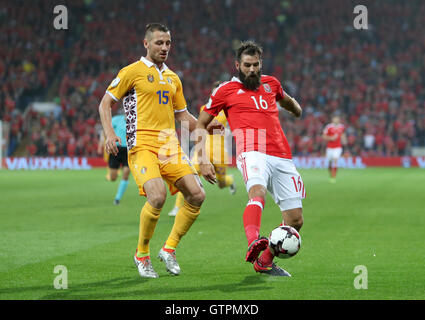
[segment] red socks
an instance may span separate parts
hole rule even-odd
[[[261,214],[265,204],[264,200],[260,197],[253,197],[248,203],[243,214],[243,222],[246,236],[248,241],[248,246],[253,241],[259,237],[259,233],[261,224]]]

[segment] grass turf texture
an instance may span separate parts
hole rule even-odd
[[[118,184],[105,181],[105,169],[82,171],[0,171],[0,299],[140,299],[163,300],[209,299],[276,300],[305,299],[425,299],[425,251],[423,202],[425,191],[425,170],[397,168],[360,170],[339,170],[337,184],[329,184],[326,170],[300,170],[305,183],[308,197],[304,202],[304,226],[301,231],[303,249],[292,259],[275,261],[291,273],[293,278],[277,278],[255,273],[251,264],[244,261],[247,246],[242,223],[242,213],[248,199],[240,174],[234,168],[229,171],[235,175],[238,191],[234,196],[205,182],[207,196],[198,219],[179,246],[177,256],[183,273],[176,277],[169,275],[156,256],[171,229],[174,218],[167,215],[174,203],[174,197],[168,197],[151,243],[151,254],[154,267],[161,277],[157,279],[141,279],[132,259],[137,243],[139,214],[145,198],[139,197],[133,177],[119,207],[112,204]],[[280,222],[281,214],[269,195],[263,215],[261,233],[265,235]],[[366,265],[368,273],[368,290],[354,289],[354,268],[358,265]],[[56,275],[53,268],[58,265],[65,265],[68,271],[68,290],[56,290],[53,285]]]

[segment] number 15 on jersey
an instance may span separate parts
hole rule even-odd
[[[168,104],[169,98],[169,91],[162,91],[160,90],[155,93],[158,94],[159,98],[159,104]]]

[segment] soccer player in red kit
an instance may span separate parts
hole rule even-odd
[[[282,212],[283,224],[292,226],[299,231],[303,224],[302,205],[302,200],[305,196],[305,190],[301,177],[292,161],[291,150],[280,124],[277,103],[296,117],[300,117],[302,113],[300,105],[283,90],[279,80],[271,76],[261,75],[262,55],[262,48],[253,41],[246,41],[237,49],[235,65],[239,75],[224,83],[214,90],[206,107],[200,114],[197,124],[199,137],[197,142],[201,173],[208,182],[216,183],[214,168],[205,155],[203,144],[205,129],[212,119],[223,109],[236,142],[237,165],[243,177],[249,198],[243,214],[243,221],[245,232],[248,242],[248,249],[245,260],[252,263],[256,272],[277,276],[291,276],[288,272],[273,263],[274,256],[268,247],[268,239],[259,235],[262,214],[268,189]]]
[[[322,136],[325,141],[327,141],[326,156],[328,162],[328,166],[330,177],[330,182],[335,184],[338,165],[338,160],[342,154],[342,144],[346,144],[345,127],[342,123],[339,116],[336,115],[332,117],[332,122],[324,128]]]

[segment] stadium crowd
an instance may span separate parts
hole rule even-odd
[[[234,48],[239,40],[254,39],[264,47],[263,73],[277,76],[283,83],[284,89],[297,98],[304,110],[303,118],[295,121],[282,112],[281,118],[282,126],[295,155],[322,155],[325,147],[320,134],[333,113],[340,112],[347,129],[348,144],[346,151],[349,155],[393,156],[410,154],[411,146],[425,146],[425,41],[421,40],[425,11],[425,3],[421,1],[367,1],[369,30],[356,30],[353,26],[355,1],[307,1],[273,1],[235,0],[133,1],[85,0],[63,1],[68,10],[68,30],[56,30],[53,26],[55,0],[38,0],[36,5],[30,5],[24,0],[10,1],[0,0],[0,118],[10,124],[10,142],[8,155],[12,155],[19,143],[26,143],[27,155],[48,156],[96,156],[100,130],[98,107],[105,90],[120,68],[139,59],[145,52],[142,41],[146,23],[154,21],[163,22],[170,26],[173,44],[167,65],[181,77],[190,111],[196,115],[200,106],[206,102],[214,80],[229,80],[234,71]],[[60,112],[42,114],[26,108],[31,101],[55,100],[60,107]]]

